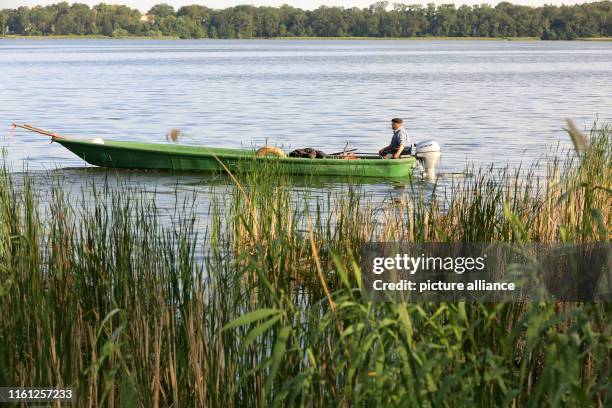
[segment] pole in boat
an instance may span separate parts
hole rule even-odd
[[[345,155],[346,153],[353,152],[357,151],[358,149],[354,148],[356,149],[351,149],[345,150],[341,152],[337,152],[329,154],[328,156],[334,156]]]

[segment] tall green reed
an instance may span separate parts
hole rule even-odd
[[[433,197],[415,193],[382,208],[369,201],[359,186],[350,186],[346,194],[324,198],[320,205],[293,191],[292,180],[273,164],[254,172],[238,172],[232,181],[238,185],[213,195],[205,233],[198,230],[197,195],[176,203],[171,222],[164,222],[153,195],[133,186],[89,185],[76,197],[66,192],[60,181],[53,182],[49,195],[44,197],[27,174],[21,182],[5,167],[0,175],[0,384],[24,386],[69,386],[75,389],[79,405],[100,406],[276,406],[371,405],[434,406],[460,404],[491,406],[544,405],[607,405],[609,401],[610,344],[609,305],[597,303],[575,304],[540,303],[528,304],[457,303],[377,304],[363,302],[358,263],[359,246],[368,241],[489,241],[584,242],[609,240],[611,128],[605,125],[592,133],[589,147],[575,160],[553,162],[545,180],[511,171],[499,174],[485,168],[445,192],[435,188]]]

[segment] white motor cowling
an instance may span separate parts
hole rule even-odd
[[[429,179],[435,179],[435,167],[439,158],[441,154],[440,146],[437,141],[433,140],[428,140],[416,144],[415,153],[415,157],[420,163],[423,169],[424,176]]]

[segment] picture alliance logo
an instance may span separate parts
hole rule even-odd
[[[372,272],[378,275],[393,270],[404,271],[412,275],[420,271],[427,272],[434,272],[438,271],[449,272],[453,272],[457,274],[461,274],[472,271],[482,271],[486,267],[485,262],[487,255],[476,257],[454,257],[426,256],[424,253],[417,257],[406,254],[398,254],[392,257],[374,257],[372,264]]]

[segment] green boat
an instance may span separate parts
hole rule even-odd
[[[412,156],[394,160],[385,160],[373,155],[357,155],[350,160],[339,157],[317,159],[270,156],[258,157],[254,149],[237,149],[196,146],[105,140],[99,138],[85,139],[62,136],[27,125],[14,125],[23,128],[50,136],[53,141],[60,144],[90,164],[103,167],[134,169],[153,169],[183,171],[200,171],[204,172],[241,171],[254,168],[261,164],[278,165],[282,172],[297,175],[371,177],[405,178],[411,176],[417,160]]]

